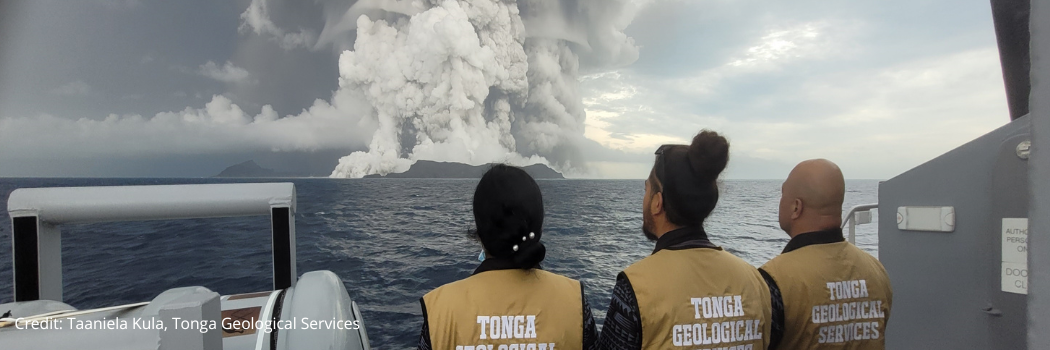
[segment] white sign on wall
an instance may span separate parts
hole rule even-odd
[[[1027,283],[1028,279],[1027,262],[1027,242],[1028,222],[1028,218],[1003,218],[1001,235],[1002,239],[1002,258],[1001,281],[1001,291],[1019,294],[1027,294]]]

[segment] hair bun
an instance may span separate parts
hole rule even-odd
[[[704,129],[694,137],[688,151],[688,159],[693,170],[702,180],[712,180],[717,178],[725,168],[728,162],[729,156],[729,144],[728,140],[716,132]]]
[[[544,244],[537,239],[534,239],[522,245],[519,251],[512,255],[514,266],[520,269],[528,269],[537,267],[544,259],[546,251]]]

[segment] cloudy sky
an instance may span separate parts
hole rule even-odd
[[[633,0],[601,22],[627,35],[638,57],[603,52],[593,29],[583,39],[565,35],[572,42],[591,41],[579,64],[577,99],[586,116],[579,131],[586,138],[573,144],[587,164],[576,169],[574,177],[641,178],[647,175],[655,148],[664,143],[685,143],[703,127],[724,133],[733,146],[727,178],[782,179],[797,161],[821,156],[839,163],[848,178],[887,179],[1009,122],[989,3],[981,0],[858,0],[854,1],[698,0]],[[328,175],[343,155],[369,150],[376,124],[367,117],[376,108],[349,89],[341,89],[349,73],[340,71],[340,55],[359,38],[355,28],[336,28],[352,2],[264,0],[208,1],[92,0],[0,1],[0,176],[212,176],[229,165],[253,158],[266,167],[308,169],[311,174]],[[362,0],[390,11],[413,15],[425,9],[396,8],[411,1]],[[524,23],[531,38],[537,30],[536,20]],[[372,17],[396,18],[389,13],[365,12]]]

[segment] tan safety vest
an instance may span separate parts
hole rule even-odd
[[[436,350],[578,350],[583,348],[583,306],[581,286],[578,281],[539,269],[526,270],[509,269],[482,272],[462,280],[447,284],[428,293],[423,297],[426,310],[432,348]]]
[[[675,348],[704,349],[763,350],[768,347],[771,316],[770,291],[756,268],[739,258],[719,249],[694,248],[678,250],[662,250],[630,266],[624,271],[634,290],[641,315],[643,349],[671,349]]]
[[[891,286],[885,269],[876,258],[847,242],[809,245],[777,256],[762,267],[774,280],[780,289],[785,309],[785,332],[780,345],[780,349],[885,349],[885,325],[889,317],[892,300]]]

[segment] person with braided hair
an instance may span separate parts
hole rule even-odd
[[[729,145],[727,140],[716,132],[704,130],[693,138],[691,145],[664,145],[657,150],[654,166],[645,184],[645,194],[642,201],[643,234],[656,244],[651,255],[629,266],[618,275],[611,301],[598,344],[599,349],[670,349],[675,348],[706,349],[766,350],[770,343],[772,311],[770,290],[756,268],[712,243],[703,227],[704,222],[714,209],[719,197],[718,178],[728,163]]]
[[[483,245],[482,262],[470,277],[444,285],[424,295],[420,300],[424,319],[418,348],[422,350],[556,350],[593,349],[598,337],[591,310],[586,300],[583,285],[578,281],[543,270],[539,267],[547,252],[542,242],[544,211],[542,195],[537,183],[522,169],[505,165],[495,165],[482,176],[474,194],[473,207],[476,229],[472,234]]]

